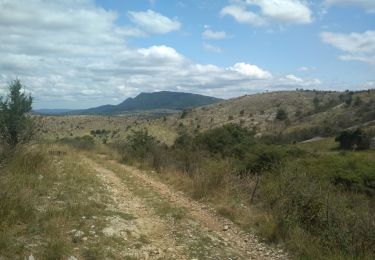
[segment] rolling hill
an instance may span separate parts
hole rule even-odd
[[[177,128],[182,125],[192,130],[200,132],[230,123],[234,123],[242,125],[254,130],[258,136],[272,136],[279,140],[285,138],[291,141],[303,141],[318,136],[332,136],[344,129],[363,125],[367,127],[375,125],[375,90],[370,90],[354,92],[319,91],[300,90],[296,91],[284,91],[247,95],[240,97],[227,100],[207,106],[194,108],[183,114],[177,115],[171,115],[165,123],[160,119],[160,124],[168,125]],[[276,116],[279,110],[285,111],[286,117],[280,121]]]
[[[152,113],[161,114],[167,114],[173,112],[177,112],[185,109],[208,105],[221,101],[222,99],[201,95],[188,93],[179,92],[161,91],[162,92],[145,93],[141,93],[134,98],[129,98],[117,105],[107,105],[81,110],[76,110],[67,112],[68,115],[111,115],[144,112],[148,111]]]
[[[274,142],[284,142],[303,141],[318,137],[335,136],[340,130],[361,125],[375,132],[375,90],[354,92],[300,91],[285,91],[254,94],[217,102],[209,105],[187,109],[182,113],[175,113],[165,117],[161,117],[150,120],[137,115],[133,117],[135,100],[145,100],[148,95],[142,94],[136,98],[124,101],[125,106],[128,110],[129,116],[115,116],[108,118],[105,113],[94,114],[95,110],[90,114],[86,112],[86,116],[40,117],[41,122],[48,136],[52,138],[66,136],[90,134],[90,130],[105,129],[113,132],[112,140],[123,140],[131,129],[147,128],[151,134],[167,144],[173,144],[179,129],[183,126],[192,133],[201,132],[230,123],[239,124],[255,131],[258,137],[265,137],[270,136],[275,139]],[[280,120],[276,118],[279,109],[286,111],[286,118]],[[153,104],[144,104],[143,108],[151,108],[157,105]],[[157,103],[159,107],[169,105]],[[108,109],[106,106],[101,108]]]

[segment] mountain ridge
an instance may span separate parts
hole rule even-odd
[[[113,115],[125,113],[129,113],[144,112],[156,110],[163,110],[180,111],[186,109],[208,105],[222,101],[223,99],[192,93],[167,91],[160,91],[156,92],[142,92],[135,97],[134,98],[130,97],[117,105],[110,105],[110,104],[84,109],[64,111],[61,113],[53,113],[57,115]],[[42,114],[49,114],[47,113],[39,113]],[[41,110],[36,110],[37,112]]]

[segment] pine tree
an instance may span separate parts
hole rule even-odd
[[[32,97],[22,92],[23,85],[22,85],[20,80],[17,79],[11,82],[8,87],[9,93],[6,99],[0,98],[0,138],[11,147],[14,147],[18,144],[29,140],[31,127],[31,118],[29,114],[32,108]]]

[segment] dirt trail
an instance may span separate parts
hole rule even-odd
[[[230,221],[217,215],[207,206],[190,199],[181,192],[177,192],[170,187],[153,178],[146,173],[135,168],[112,161],[106,161],[105,163],[95,162],[85,156],[84,161],[91,167],[105,184],[114,202],[110,207],[125,216],[130,215],[135,219],[130,220],[118,218],[108,218],[109,226],[103,230],[104,235],[117,237],[127,240],[135,238],[145,243],[138,248],[127,248],[122,255],[128,257],[134,257],[138,259],[287,259],[286,255],[282,250],[270,247],[260,242],[256,236],[245,233]]]

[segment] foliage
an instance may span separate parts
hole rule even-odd
[[[221,127],[210,130],[200,134],[196,138],[196,142],[200,148],[206,150],[213,154],[219,154],[223,156],[236,157],[240,158],[243,157],[244,153],[250,146],[254,144],[254,133],[248,129],[237,124],[229,124]]]
[[[238,206],[221,207],[231,201],[252,204],[251,211],[260,210],[268,216],[260,218],[257,222],[259,232],[273,242],[284,241],[286,245],[297,258],[316,259],[372,259],[375,255],[375,235],[373,200],[375,193],[375,160],[371,160],[370,151],[348,152],[343,153],[334,149],[334,140],[312,143],[289,145],[268,144],[254,139],[253,132],[237,124],[229,124],[194,135],[184,127],[180,127],[174,146],[168,148],[157,145],[152,149],[147,149],[146,158],[153,158],[155,153],[164,157],[163,173],[171,172],[167,179],[174,174],[179,187],[183,187],[195,199],[220,199],[218,206],[221,212],[236,221],[240,219],[246,224],[252,221],[253,215],[243,216],[243,208]],[[155,140],[149,138],[147,132],[137,133],[135,139],[150,140],[135,143],[148,147],[147,143],[153,144]],[[157,170],[151,159],[147,161],[149,166]],[[137,154],[131,149],[131,154]]]
[[[284,109],[280,108],[277,110],[276,119],[277,119],[281,121],[286,120],[288,116],[287,112]]]
[[[111,132],[111,131],[103,129],[98,129],[96,130],[91,130],[90,133],[93,137],[99,137],[104,145],[105,144],[106,144],[108,140],[109,135]]]
[[[20,80],[13,80],[9,85],[9,94],[5,100],[0,99],[0,138],[11,147],[15,147],[17,144],[22,143],[29,141],[32,135],[32,120],[28,114],[32,108],[32,97],[22,92],[23,85],[22,85]]]
[[[268,236],[274,240],[283,239],[300,258],[317,259],[330,259],[334,258],[341,259],[370,259],[375,256],[375,222],[373,209],[369,205],[370,200],[362,195],[343,193],[337,190],[330,184],[317,176],[311,175],[302,169],[295,169],[289,168],[275,173],[266,175],[261,186],[260,196],[274,217],[276,224],[272,226],[273,232],[268,231]]]
[[[335,141],[340,143],[340,148],[343,149],[368,149],[370,144],[370,139],[367,135],[362,129],[359,128],[355,130],[346,130],[342,132],[336,137]]]
[[[143,129],[139,130],[132,130],[131,134],[127,137],[127,143],[129,147],[134,154],[134,156],[139,158],[142,160],[144,160],[148,154],[152,151],[157,144],[158,143],[156,139],[148,133],[147,129]]]

